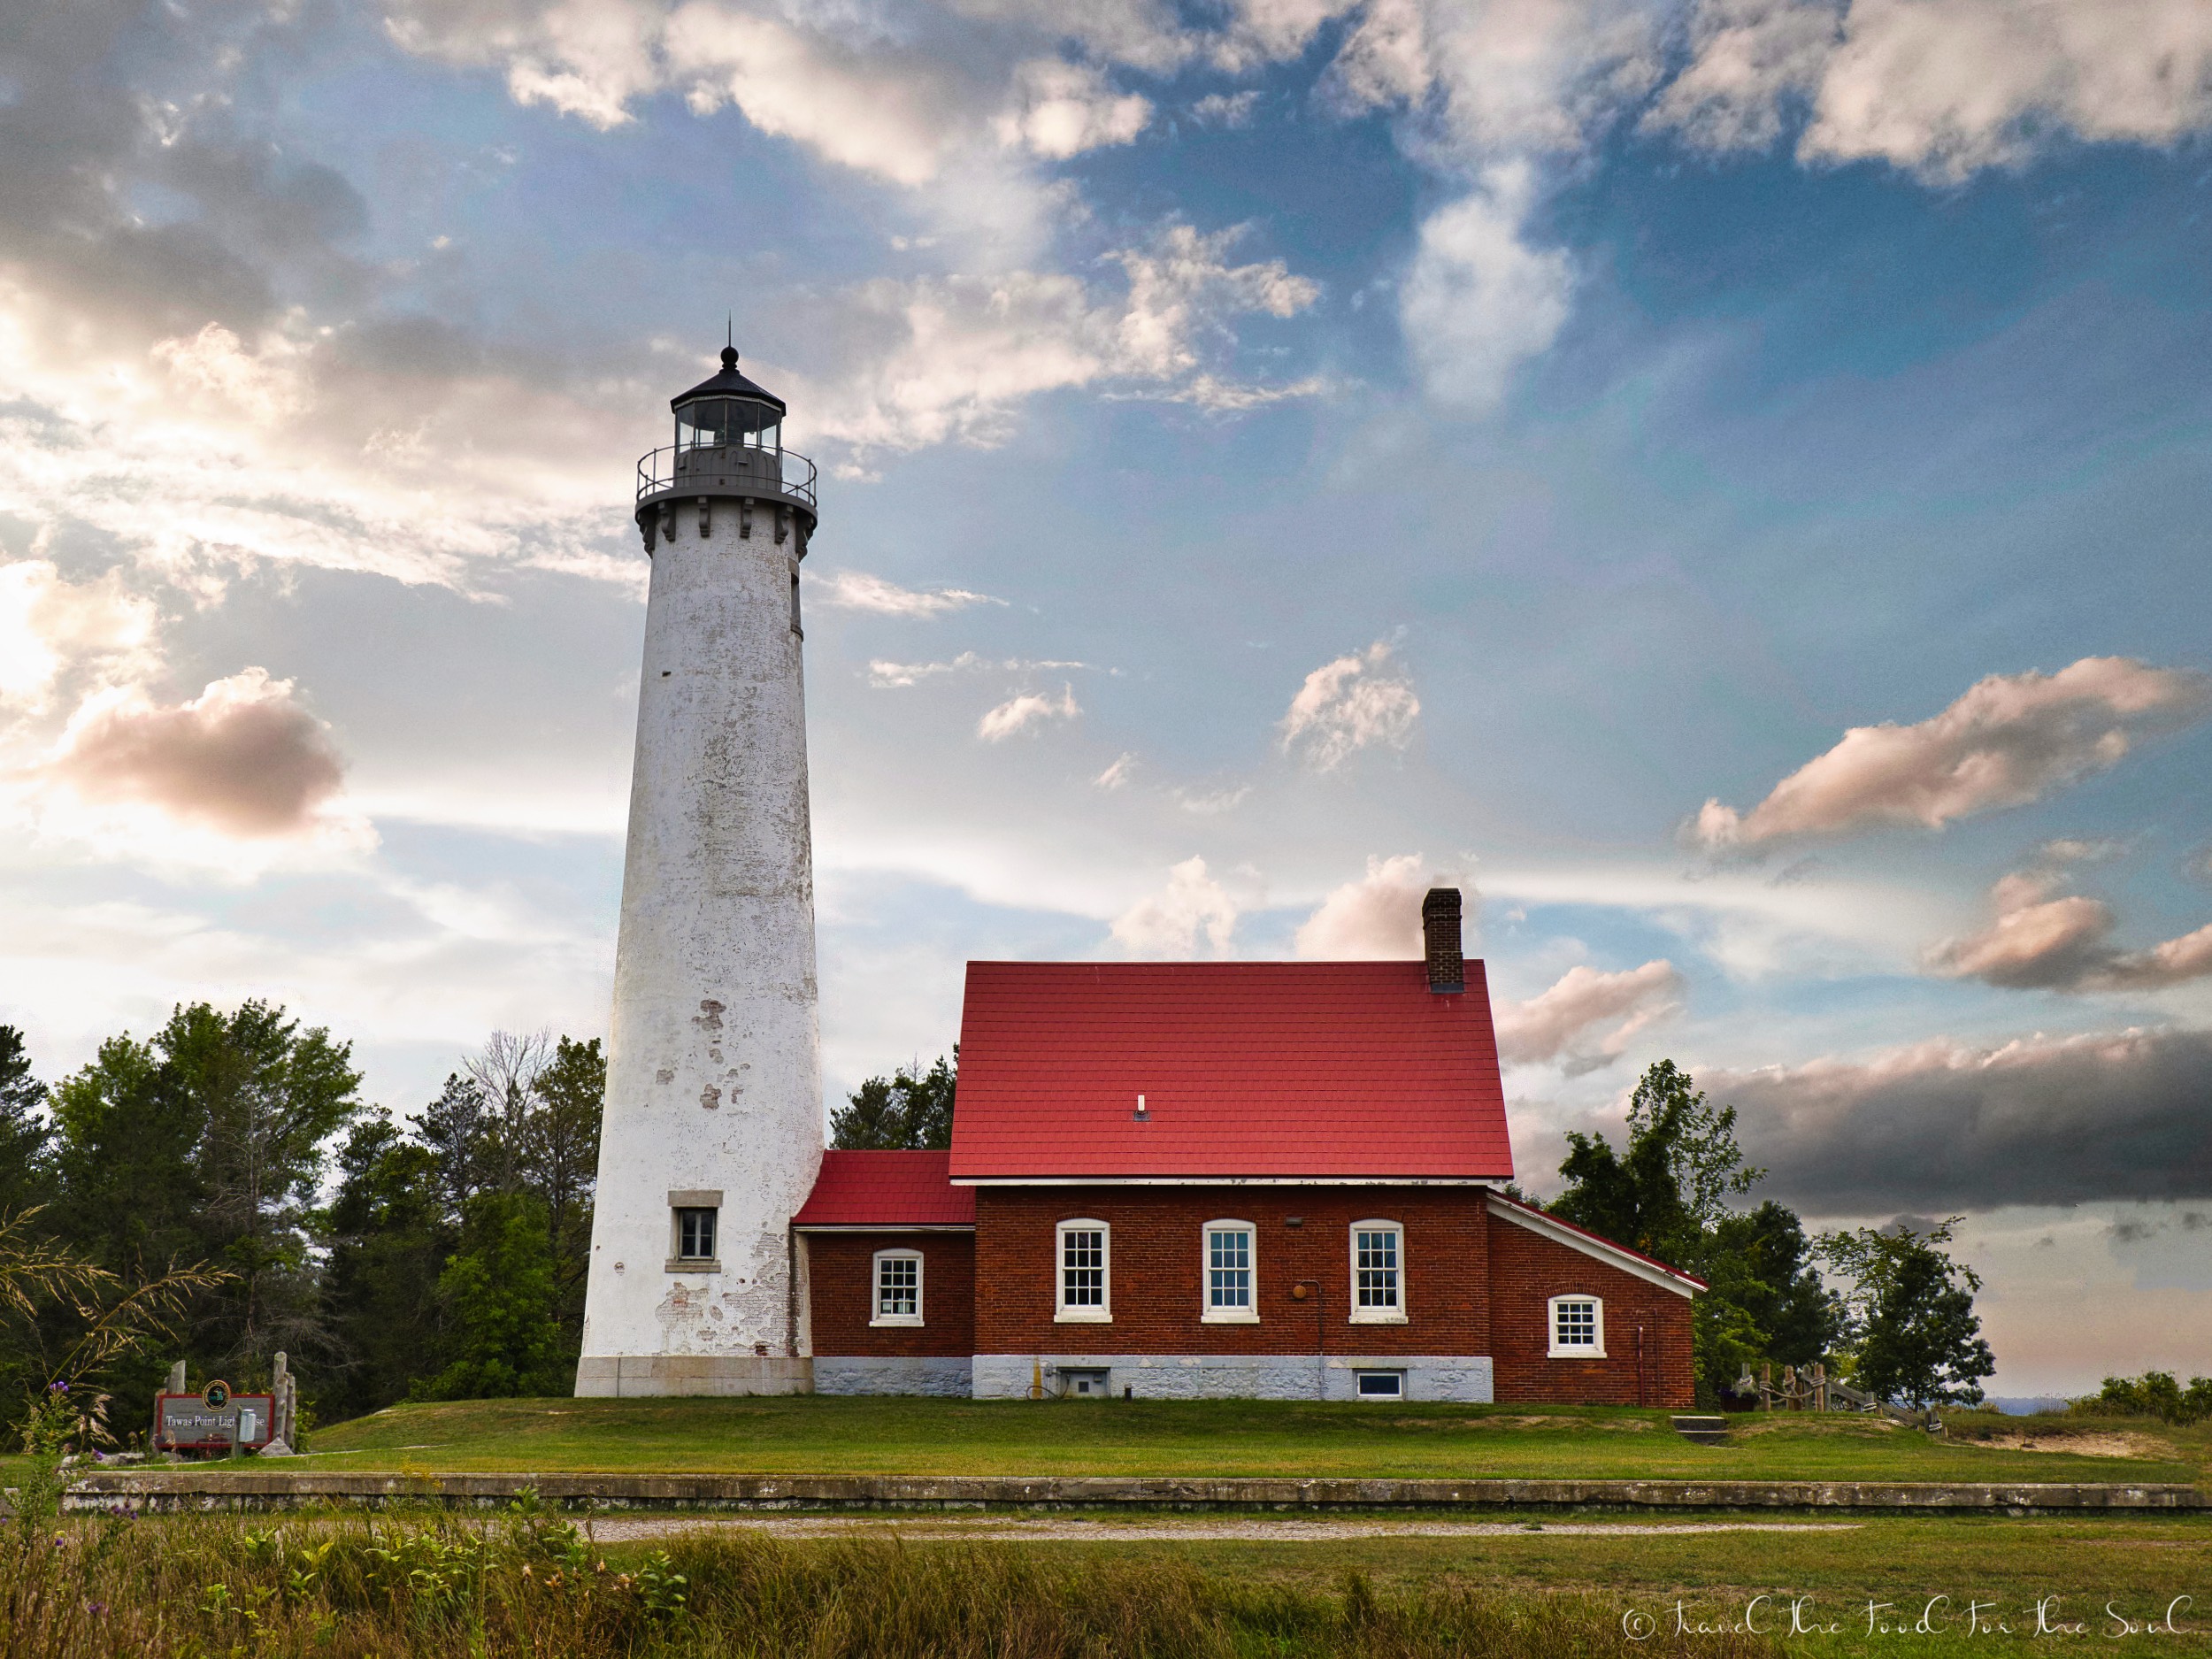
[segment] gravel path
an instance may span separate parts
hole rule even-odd
[[[593,1536],[603,1542],[620,1542],[660,1538],[693,1531],[754,1530],[785,1539],[893,1535],[908,1540],[1028,1542],[1068,1540],[1098,1542],[1241,1540],[1303,1542],[1390,1537],[1479,1538],[1523,1535],[1537,1532],[1586,1536],[1743,1532],[1804,1533],[1855,1530],[1858,1524],[1726,1522],[1693,1523],[1594,1523],[1535,1526],[1521,1523],[1437,1520],[1157,1519],[1140,1523],[1063,1518],[979,1517],[972,1520],[944,1517],[670,1515],[597,1517],[592,1524]]]

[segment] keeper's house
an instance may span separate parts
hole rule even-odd
[[[831,1152],[794,1227],[800,1342],[818,1393],[925,1393],[1002,1398],[1072,1395],[1532,1402],[1691,1405],[1691,1302],[1700,1280],[1502,1195],[1512,1169],[1491,1013],[1480,962],[1462,964],[1458,893],[1440,888],[1425,905],[1425,963],[971,964],[967,981],[955,1126],[950,1152]]]

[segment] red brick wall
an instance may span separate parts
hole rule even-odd
[[[1146,1187],[980,1188],[978,1194],[976,1350],[979,1353],[1314,1354],[1403,1355],[1481,1355],[1489,1351],[1490,1313],[1485,1239],[1493,1232],[1478,1190],[1464,1188]],[[1074,1217],[1101,1220],[1110,1227],[1110,1324],[1056,1323],[1056,1224]],[[1350,1224],[1365,1219],[1394,1219],[1404,1227],[1402,1290],[1408,1324],[1350,1323]],[[1202,1228],[1207,1221],[1228,1217],[1255,1224],[1255,1324],[1202,1324]],[[1315,1301],[1292,1298],[1294,1282],[1320,1280],[1319,1331]]]
[[[1494,1395],[1497,1400],[1689,1408],[1694,1402],[1690,1300],[1504,1219],[1492,1218],[1490,1229],[1493,1311],[1491,1330]],[[1605,1360],[1549,1359],[1548,1299],[1574,1293],[1593,1294],[1603,1301]],[[1640,1379],[1638,1363],[1638,1330],[1643,1342]]]
[[[969,1356],[974,1353],[974,1237],[965,1233],[814,1233],[806,1234],[813,1352],[825,1356]],[[916,1249],[922,1255],[922,1310],[926,1323],[919,1326],[872,1326],[874,1253],[891,1248]]]

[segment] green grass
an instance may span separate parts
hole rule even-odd
[[[1572,1408],[1363,1405],[1249,1402],[973,1402],[910,1398],[792,1398],[621,1400],[547,1399],[403,1405],[314,1432],[310,1458],[289,1468],[497,1471],[1010,1475],[1502,1477],[1897,1480],[2196,1481],[2207,1457],[2208,1432],[2128,1425],[2162,1448],[2147,1457],[2006,1449],[1961,1436],[1941,1440],[1868,1418],[1777,1416],[1733,1419],[1730,1445],[1699,1448],[1672,1432],[1664,1412]]]

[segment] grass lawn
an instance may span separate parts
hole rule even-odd
[[[1480,1476],[1874,1480],[2198,1481],[2212,1448],[2212,1432],[2129,1426],[2131,1456],[2018,1449],[1962,1436],[1940,1439],[1863,1417],[1754,1417],[1732,1419],[1731,1444],[1696,1447],[1672,1432],[1664,1412],[1596,1409],[1428,1405],[1396,1407],[1261,1402],[980,1402],[895,1397],[792,1396],[777,1398],[621,1400],[542,1399],[403,1405],[313,1432],[302,1469],[830,1474]]]
[[[1594,1533],[1571,1518],[1534,1517],[1520,1533],[1465,1540],[1413,1537],[1296,1543],[1297,1523],[1283,1525],[1284,1542],[1037,1544],[1037,1550],[1182,1562],[1213,1578],[1313,1591],[1340,1584],[1355,1571],[1396,1595],[1455,1583],[1520,1593],[1586,1594],[1617,1620],[1639,1614],[1671,1631],[1677,1601],[1691,1624],[1739,1621],[1754,1596],[1772,1597],[1750,1616],[1763,1627],[1789,1631],[1791,1600],[1805,1596],[1805,1622],[1844,1626],[1788,1643],[1790,1651],[1822,1655],[2093,1649],[2103,1653],[2212,1653],[2212,1517],[2154,1517],[2074,1519],[1823,1515],[1813,1519],[1857,1525],[1824,1532]],[[2176,1596],[2194,1597],[2176,1622],[2192,1633],[2123,1632],[2104,1611],[2108,1602],[2140,1624],[2160,1618]],[[2052,1623],[2087,1622],[2083,1636],[2034,1635],[2036,1602],[2053,1595]],[[2013,1632],[1965,1633],[1969,1601],[1990,1604],[1977,1620],[2001,1619]],[[1931,1618],[1945,1631],[1897,1634],[1896,1624],[1914,1624],[1936,1596],[1950,1597]],[[1893,1604],[1874,1618],[1893,1624],[1891,1634],[1868,1631],[1870,1603]]]

